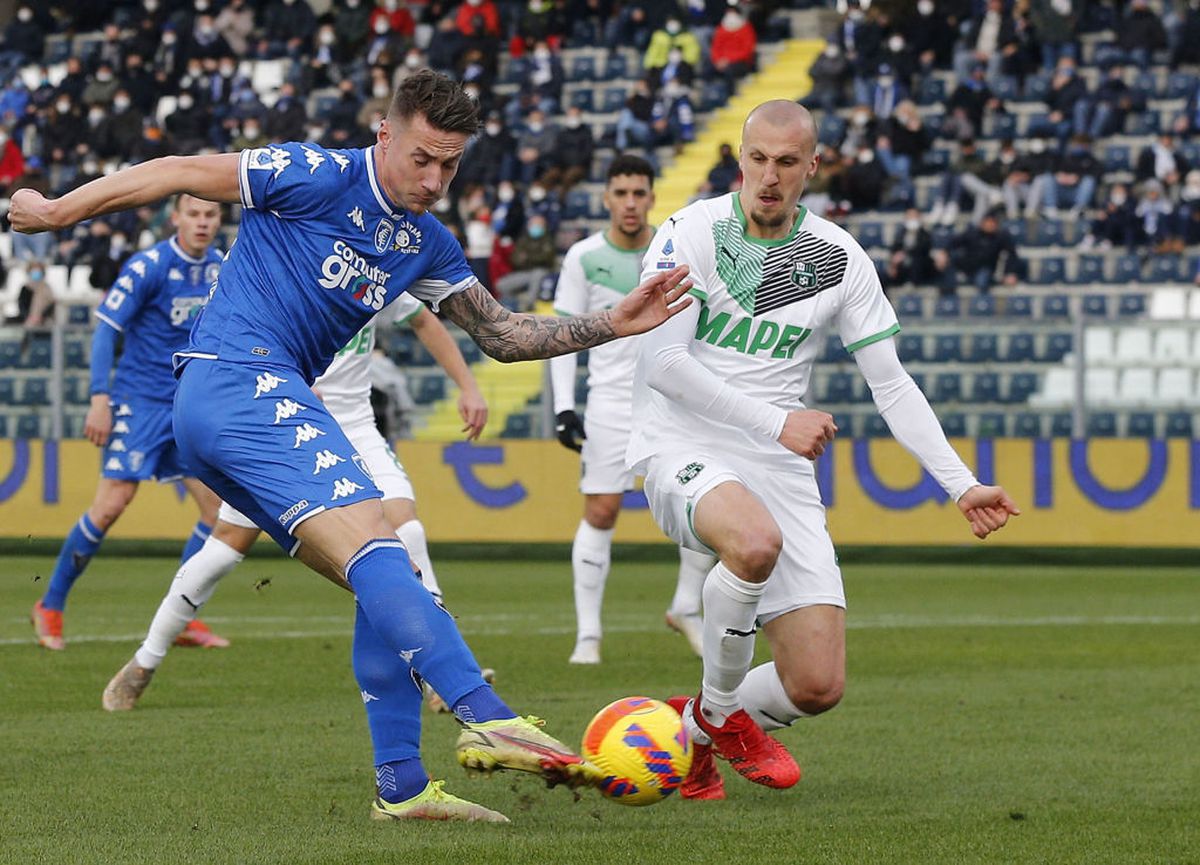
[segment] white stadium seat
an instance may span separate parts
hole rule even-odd
[[[168,116],[175,112],[177,105],[177,98],[174,96],[164,95],[159,98],[155,111],[155,117],[159,126],[162,126]]]
[[[1135,405],[1147,403],[1153,400],[1155,396],[1155,371],[1147,367],[1132,367],[1121,372],[1119,383],[1119,400],[1124,405]]]
[[[1153,358],[1152,345],[1152,332],[1146,327],[1131,324],[1117,334],[1116,343],[1115,359],[1123,365],[1148,362]]]
[[[1117,370],[1110,368],[1088,368],[1085,373],[1085,401],[1089,406],[1113,404],[1116,400],[1117,394]]]
[[[1193,362],[1189,331],[1180,327],[1175,328],[1160,328],[1157,333],[1155,341],[1155,359],[1161,362],[1174,361]]]
[[[1114,331],[1108,327],[1088,327],[1084,334],[1084,358],[1089,365],[1096,364],[1108,364],[1112,362],[1114,355]]]
[[[1172,287],[1162,287],[1152,290],[1149,307],[1149,318],[1157,320],[1180,320],[1186,318],[1187,308],[1187,289]]]
[[[12,257],[12,232],[0,233],[0,261],[8,262]]]
[[[51,265],[46,268],[45,279],[53,294],[57,300],[61,300],[65,299],[68,289],[68,268],[64,265]]]
[[[1040,392],[1031,396],[1030,405],[1034,407],[1053,408],[1067,406],[1073,402],[1075,393],[1075,371],[1067,367],[1056,367],[1047,371],[1042,383],[1042,387]]]
[[[280,60],[260,60],[255,62],[251,78],[251,85],[257,94],[274,94],[285,81],[288,61]]]
[[[1192,289],[1189,294],[1188,317],[1194,321],[1200,321],[1200,289]]]
[[[67,293],[69,298],[74,301],[89,301],[93,299],[97,291],[90,283],[91,269],[89,265],[76,265],[71,270]]]
[[[1193,385],[1194,376],[1192,370],[1181,368],[1168,368],[1160,371],[1158,378],[1156,397],[1161,403],[1178,404],[1188,404],[1196,397]]]

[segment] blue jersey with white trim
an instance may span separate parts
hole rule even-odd
[[[447,296],[477,282],[455,237],[431,215],[410,213],[392,204],[376,180],[373,147],[356,150],[328,150],[313,144],[295,142],[243,151],[239,163],[241,199],[244,207],[239,234],[226,259],[209,304],[193,329],[190,346],[179,362],[189,357],[219,358],[226,361],[280,365],[297,369],[309,384],[328,367],[335,354],[387,304],[406,291],[434,306]]]
[[[96,313],[97,318],[123,334],[123,349],[111,386],[112,395],[125,400],[146,401],[170,404],[174,396],[175,384],[172,368],[172,355],[185,348],[195,318],[207,299],[221,265],[221,254],[210,248],[199,258],[188,255],[173,237],[129,257]]]

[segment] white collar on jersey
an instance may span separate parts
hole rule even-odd
[[[193,264],[202,264],[207,260],[203,256],[198,258],[190,256],[185,252],[177,241],[176,237],[169,238],[169,243],[176,255]]]
[[[373,193],[380,207],[394,219],[400,219],[402,215],[396,212],[379,185],[376,176],[373,156],[375,147],[371,145],[364,149],[366,167],[369,183]]]

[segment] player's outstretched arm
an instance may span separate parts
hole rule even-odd
[[[467,433],[467,441],[478,439],[488,420],[488,406],[454,338],[434,314],[427,309],[422,309],[409,323],[418,338],[438,363],[461,390],[457,408],[464,423],[463,432]]]
[[[1001,486],[976,485],[965,492],[958,500],[958,507],[968,521],[975,536],[981,539],[1005,526],[1010,516],[1020,515],[1020,510]]]
[[[32,189],[21,189],[12,196],[8,217],[15,231],[28,234],[62,229],[89,218],[146,205],[179,193],[186,193],[211,201],[231,203],[239,200],[238,152],[223,154],[191,156],[169,156],[151,160],[92,181],[57,199],[48,199]]]
[[[590,348],[621,337],[644,332],[657,326],[687,307],[691,300],[685,296],[691,284],[686,279],[688,268],[683,266],[654,275],[643,282],[612,309],[572,316],[547,316],[512,312],[503,307],[478,283],[445,299],[440,308],[445,315],[465,330],[487,355],[503,362],[546,358]]]

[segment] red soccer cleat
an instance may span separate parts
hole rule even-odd
[[[801,779],[801,769],[782,744],[765,733],[743,709],[728,716],[722,726],[715,727],[708,723],[699,709],[700,696],[695,699],[692,717],[698,727],[712,739],[712,747],[716,754],[727,761],[742,776],[755,783],[778,789],[794,786]]]
[[[190,622],[182,633],[177,636],[174,642],[176,646],[187,647],[214,648],[224,648],[230,645],[229,640],[214,633],[200,620],[196,619]]]
[[[723,780],[713,758],[711,745],[700,744],[693,739],[693,760],[688,773],[680,787],[680,795],[686,799],[709,800],[720,800],[725,798]],[[682,717],[687,710],[687,705],[691,698],[687,696],[674,696],[665,701]]]
[[[59,651],[65,649],[65,642],[62,635],[63,631],[63,616],[62,611],[48,609],[44,607],[40,599],[32,609],[30,616],[35,632],[37,643],[41,646],[51,650]]]

